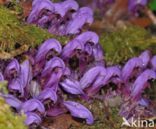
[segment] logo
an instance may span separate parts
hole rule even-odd
[[[156,125],[154,125],[154,120],[151,119],[147,120],[143,120],[139,118],[138,119],[134,119],[132,116],[132,118],[129,122],[126,118],[123,117],[123,121],[122,126],[135,127],[141,128],[145,127],[152,128]]]

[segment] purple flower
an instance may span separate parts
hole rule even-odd
[[[50,74],[59,68],[64,70],[65,69],[65,65],[63,60],[62,59],[58,57],[53,57],[55,58],[50,59],[46,64],[42,72],[42,77],[44,77]]]
[[[52,2],[49,0],[43,0],[45,1],[41,0],[37,0],[39,1],[35,0],[33,3],[32,10],[27,20],[28,23],[33,23],[37,22],[37,21],[39,18],[40,17],[45,13],[43,12],[47,12],[48,14],[48,11],[51,12],[55,11],[54,10],[54,8]]]
[[[77,2],[73,0],[66,0],[66,1],[59,3],[55,3],[54,5],[55,9],[55,13],[60,14],[62,18],[63,17],[64,17],[67,12],[68,14],[68,11],[73,10],[75,11],[78,10],[79,6]]]
[[[130,77],[134,76],[133,75],[134,70],[137,68],[142,68],[143,66],[143,64],[142,59],[138,58],[139,57],[135,57],[133,58],[132,58],[129,60],[128,61],[125,65],[122,70],[122,78],[124,82],[125,82],[129,81]]]
[[[37,98],[41,101],[44,102],[42,101],[50,100],[54,103],[58,102],[57,101],[57,96],[56,92],[52,89],[51,88],[47,88],[45,89],[41,92]]]
[[[146,70],[141,74],[140,75],[136,80],[133,85],[132,90],[131,96],[133,100],[137,100],[140,99],[141,95],[141,94],[145,88],[149,86],[148,80],[155,79],[156,79],[156,73],[152,70],[148,69]]]
[[[22,84],[21,85],[21,80],[18,78],[11,80],[11,82],[10,82],[8,87],[9,91],[12,91],[18,93],[16,94],[20,93],[20,97],[21,95],[23,98],[24,94],[24,88]]]
[[[27,111],[26,116],[25,124],[29,126],[33,124],[39,125],[42,121],[40,117],[40,116],[35,113],[29,112],[28,113]]]
[[[133,13],[133,14],[138,15],[138,10],[141,8],[145,7],[147,5],[148,1],[149,0],[129,0],[128,6],[128,10]]]
[[[82,105],[78,103],[70,101],[65,101],[64,104],[66,107],[70,112],[72,116],[84,119],[86,119],[87,124],[90,124],[88,125],[93,124],[94,120],[94,119],[91,112],[85,107]]]
[[[47,54],[52,54],[52,56],[55,56],[61,53],[62,51],[62,47],[59,42],[60,41],[58,41],[55,39],[49,39],[47,40],[40,46],[37,54],[35,60],[36,58],[36,62],[39,62],[46,59],[48,57],[45,57],[49,55]]]
[[[84,94],[84,93],[81,88],[80,85],[80,84],[77,80],[69,79],[68,78],[66,79],[62,82],[60,82],[61,87],[68,93],[73,94]]]
[[[23,110],[26,114],[26,112],[39,111],[40,113],[44,113],[45,111],[44,105],[41,103],[42,102],[36,99],[30,99],[28,100],[22,104],[21,110]]]
[[[79,52],[84,50],[84,45],[78,40],[75,39],[73,40],[66,44],[67,45],[63,48],[62,55],[62,56],[65,60],[65,58],[69,58],[75,55],[79,57],[80,55],[80,53]]]
[[[92,45],[94,45],[98,44],[99,40],[99,37],[95,32],[89,31],[85,32],[84,32],[76,37],[77,38],[74,38],[79,40],[84,44],[88,43],[86,42],[92,43]]]
[[[20,71],[20,67],[19,62],[15,59],[13,59],[7,66],[4,73],[6,79],[10,79],[15,78],[19,75]]]
[[[37,74],[44,65],[49,58],[51,59],[53,57],[61,53],[62,51],[62,47],[59,42],[60,41],[58,41],[54,39],[49,39],[47,40],[40,46],[37,54],[35,58],[36,65],[35,66],[35,74]]]
[[[153,56],[150,62],[153,70],[156,71],[156,56]]]
[[[80,80],[80,84],[82,89],[84,89],[90,86],[96,81],[98,82],[97,78],[100,76],[99,81],[100,80],[102,80],[100,78],[103,77],[101,78],[105,77],[106,73],[106,69],[102,66],[96,66],[92,68],[87,71]]]
[[[17,110],[19,110],[21,107],[22,102],[18,99],[12,95],[8,94],[9,95],[2,95],[2,96],[5,100],[8,105],[9,103],[9,105]]]
[[[106,72],[104,73],[103,74],[101,70],[101,73],[97,78],[92,84],[92,85],[87,91],[88,96],[92,96],[98,93],[101,88],[106,85],[112,81],[113,81],[114,78],[120,78],[121,71],[120,70],[118,66],[114,66],[106,68]]]
[[[146,68],[149,63],[151,58],[151,54],[149,50],[145,50],[147,51],[142,52],[139,57],[142,61],[143,63],[143,67]]]
[[[83,24],[89,23],[87,24],[92,24],[93,22],[93,13],[91,9],[87,7],[84,7],[80,8],[74,15],[73,13],[73,17],[72,21],[70,21],[68,25],[66,30],[66,34],[76,34],[80,32],[81,31],[80,29],[85,25]]]

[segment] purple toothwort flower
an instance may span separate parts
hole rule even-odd
[[[65,13],[68,13],[68,11],[73,10],[75,11],[78,10],[79,6],[77,2],[73,0],[66,0],[66,1],[58,3],[55,3],[55,5],[54,3],[55,13],[62,15],[60,16],[63,17],[67,14]]]
[[[153,56],[150,62],[153,70],[156,71],[156,55],[154,56]]]
[[[48,75],[49,75],[58,68],[60,68],[64,70],[65,69],[65,65],[63,60],[62,59],[58,57],[53,57],[55,58],[50,59],[46,64],[42,72],[42,77],[44,77]]]
[[[124,82],[125,82],[129,81],[130,77],[134,76],[133,75],[134,70],[139,69],[137,68],[142,68],[143,67],[143,63],[142,59],[138,58],[139,57],[136,57],[132,58],[129,60],[128,61],[125,65],[122,70],[122,78]]]
[[[27,112],[26,115],[26,117],[25,124],[29,126],[33,124],[39,125],[42,121],[40,117],[40,116],[35,113],[31,112]]]
[[[34,2],[33,0],[32,9],[32,10],[27,20],[28,23],[33,23],[37,22],[37,21],[39,18],[40,17],[44,14],[45,11],[53,12],[54,11],[54,7],[51,1],[49,0],[43,0],[45,1],[41,0],[35,0]]]
[[[2,96],[5,100],[8,105],[9,103],[9,105],[17,110],[19,110],[21,107],[22,102],[18,99],[12,95],[8,94],[9,95],[2,95]]]
[[[150,85],[149,84],[148,80],[155,79],[156,79],[156,73],[152,70],[149,69],[145,70],[142,74],[141,73],[139,77],[138,75],[138,77],[134,83],[132,87],[132,91],[131,96],[133,100],[137,100],[140,99],[141,95],[141,94],[145,88],[146,88]]]
[[[11,80],[11,82],[10,82],[8,87],[9,91],[11,91],[17,93],[17,94],[20,93],[20,96],[23,97],[24,95],[24,88],[22,84],[20,79],[18,78]]]
[[[91,125],[92,123],[93,125],[94,119],[92,113],[85,107],[82,105],[76,102],[69,101],[65,101],[64,104],[66,107],[70,112],[72,116],[84,119],[86,119],[87,124]]]
[[[81,88],[80,85],[80,84],[77,80],[69,79],[68,78],[66,79],[62,82],[60,82],[61,87],[68,93],[73,94],[77,94],[75,95],[80,94],[84,94],[84,93]]]
[[[36,58],[36,62],[39,62],[49,57],[45,57],[48,56],[48,54],[52,54],[50,55],[55,56],[61,53],[62,49],[62,47],[60,43],[60,42],[55,39],[49,39],[47,40],[40,46],[37,54],[35,60]]]
[[[106,68],[105,74],[104,72],[103,74],[104,70],[102,73],[102,70],[100,74],[92,84],[92,85],[87,91],[88,96],[92,96],[98,93],[98,92],[101,88],[109,83],[115,78],[120,78],[121,74],[121,72],[118,66],[114,66]]]
[[[106,69],[102,66],[97,66],[95,67],[94,67],[88,70],[83,76],[80,80],[80,84],[82,89],[84,89],[92,85],[100,75],[101,76],[103,77],[101,78],[105,77],[106,73]]]
[[[90,31],[85,31],[87,32],[84,32],[76,37],[75,39],[81,40],[80,41],[84,44],[88,42],[93,44],[91,45],[95,45],[98,44],[99,40],[99,36],[94,32]]]
[[[78,53],[84,50],[84,45],[78,40],[75,39],[73,40],[66,44],[67,45],[63,48],[62,55],[62,56],[64,59],[69,58],[75,55],[78,56],[80,56],[80,53]]]
[[[42,68],[46,62],[46,60],[60,54],[62,51],[62,47],[59,42],[60,41],[58,41],[55,39],[49,39],[47,40],[40,46],[37,54],[35,58],[36,65],[35,70],[35,71],[39,72],[37,71],[40,71],[40,68]]]
[[[28,100],[22,104],[21,109],[23,111],[26,113],[27,112],[37,111],[41,113],[44,113],[45,111],[44,105],[41,103],[42,102],[37,99],[30,99]]]
[[[43,102],[47,100],[50,100],[54,103],[58,102],[57,101],[57,95],[55,91],[51,88],[47,88],[45,89],[41,92],[37,98],[41,101]]]
[[[128,6],[128,10],[134,14],[134,15],[138,15],[138,12],[140,8],[143,8],[147,5],[148,1],[149,0],[129,0]]]
[[[19,62],[15,59],[13,59],[7,66],[5,70],[4,75],[6,79],[10,79],[15,78],[19,75],[20,71],[20,67]]]
[[[89,25],[93,23],[93,12],[90,8],[86,7],[84,7],[80,8],[74,15],[73,13],[73,17],[72,21],[70,21],[68,25],[66,30],[66,34],[76,34],[80,32],[82,27],[87,23],[89,24]]]

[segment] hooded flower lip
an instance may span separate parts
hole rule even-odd
[[[26,112],[39,111],[40,113],[44,113],[45,111],[44,105],[38,100],[36,99],[30,99],[28,100],[22,104],[21,110],[23,110],[26,114]]]
[[[156,55],[154,56],[153,56],[150,62],[153,70],[156,71]]]
[[[76,34],[80,32],[80,30],[86,23],[91,24],[93,23],[93,13],[91,9],[87,7],[84,7],[80,8],[74,15],[73,13],[73,18],[69,23],[66,29],[66,34]]]
[[[47,40],[40,46],[37,54],[35,60],[36,58],[36,62],[41,62],[39,61],[45,60],[48,53],[49,51],[50,53],[50,50],[56,51],[59,55],[62,51],[62,45],[61,47],[60,42],[55,39],[49,39]],[[53,56],[55,56],[54,54]]]
[[[134,83],[133,87],[132,88],[131,96],[133,100],[137,100],[140,99],[141,95],[141,94],[146,87],[150,85],[148,85],[148,80],[155,79],[156,79],[156,73],[152,70],[148,69],[146,70],[141,74],[140,74]]]
[[[84,94],[84,93],[81,88],[80,85],[80,84],[77,80],[71,79],[67,79],[69,78],[66,79],[62,82],[60,84],[63,89],[68,93],[73,94],[77,94],[75,95],[80,94]]]
[[[132,75],[133,71],[137,68],[142,68],[143,66],[142,60],[140,58],[136,57],[133,58],[129,60],[128,61],[125,65],[122,70],[122,77],[123,81],[127,82],[130,78]]]
[[[46,100],[50,100],[55,104],[57,101],[57,95],[55,91],[51,88],[47,88],[45,89],[41,92],[37,98],[41,101],[42,101],[42,102]]]
[[[112,67],[108,67],[107,70],[106,68],[107,74],[105,78],[105,80],[107,83],[109,79],[110,81],[112,77],[119,77],[120,79],[121,75],[121,71],[119,67],[120,66],[110,66]]]
[[[28,112],[27,114],[26,112],[26,117],[27,115],[25,122],[25,124],[29,126],[33,124],[35,124],[39,125],[41,122],[42,121],[39,115],[35,114],[37,113]]]
[[[134,0],[136,1],[132,0],[129,0],[128,9],[131,13],[132,12],[137,15],[138,9],[141,7],[145,7],[147,5],[148,1],[149,0]]]
[[[93,82],[97,80],[96,79],[100,76],[105,76],[106,72],[106,69],[102,66],[96,66],[90,69],[85,73],[84,74],[83,76],[80,80],[80,84],[82,89],[84,89],[88,87],[93,83],[95,83]]]
[[[94,119],[92,113],[85,107],[82,105],[76,102],[69,101],[65,101],[64,103],[65,107],[69,110],[72,116],[84,119],[86,120],[87,124],[91,125],[92,123],[93,125]]]
[[[37,21],[40,15],[42,16],[42,14],[40,14],[43,10],[47,10],[51,12],[55,11],[54,10],[54,8],[52,2],[49,0],[43,0],[45,1],[41,0],[36,1],[38,0],[34,1],[32,6],[32,10],[27,20],[28,23],[32,23]]]
[[[18,76],[20,72],[20,67],[19,62],[15,59],[13,59],[7,66],[4,73],[5,77],[5,78],[10,79],[14,78]]]
[[[65,65],[63,60],[61,58],[57,57],[53,57],[52,59],[47,62],[42,72],[42,77],[43,77],[50,74],[50,73],[55,72],[56,69],[59,68],[63,69],[64,70],[65,69]]]
[[[59,16],[64,17],[68,11],[73,10],[75,11],[78,10],[79,6],[77,2],[73,0],[67,0],[61,3],[56,3],[54,4],[55,12],[54,10],[55,13],[61,15]]]
[[[77,50],[79,53],[79,51],[83,51],[84,50],[84,46],[79,40],[75,39],[73,40],[67,44],[66,45],[63,49],[62,53],[62,57],[64,58],[68,58],[74,56],[72,55],[76,54]]]
[[[143,67],[146,68],[150,61],[151,57],[151,52],[149,50],[145,50],[147,51],[142,52],[139,57],[142,61],[143,63]]]
[[[17,79],[14,79],[10,82],[8,87],[9,89],[9,91],[15,91],[21,94],[19,95],[23,97],[24,95],[24,88],[22,84],[21,83],[20,79],[19,78],[15,78]]]
[[[21,106],[22,102],[18,99],[12,95],[8,94],[9,95],[2,95],[2,96],[5,100],[8,105],[9,103],[9,105],[17,110],[19,110]]]
[[[76,39],[80,40],[83,44],[88,43],[86,42],[93,43],[94,45],[98,44],[99,40],[99,36],[94,32],[90,31],[86,31],[88,32],[84,32],[76,37],[75,39]]]

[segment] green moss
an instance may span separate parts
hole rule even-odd
[[[24,129],[28,128],[24,125],[24,117],[22,116],[18,116],[11,111],[10,108],[1,97],[0,99],[0,129]]]
[[[68,38],[64,37],[59,37],[51,34],[46,31],[48,30],[45,30],[35,26],[36,25],[28,25],[19,21],[16,15],[17,12],[12,10],[10,10],[4,7],[0,6],[0,58],[5,58],[3,59],[10,58],[19,54],[20,54],[25,51],[30,47],[35,47],[42,43],[45,40],[49,38],[54,38],[58,39],[61,43],[63,43],[67,42]],[[26,47],[22,47],[23,46],[24,46]],[[20,48],[21,46],[21,49],[18,48]]]
[[[150,36],[150,35],[145,29],[137,27],[132,27],[130,26],[126,28],[128,29],[120,29],[114,32],[109,33],[105,33],[101,35],[101,37],[100,42],[105,52],[105,58],[107,63],[112,65],[113,64],[123,63],[130,58],[139,55],[139,53],[146,49],[150,49],[154,55],[155,53],[156,55],[156,39]]]

